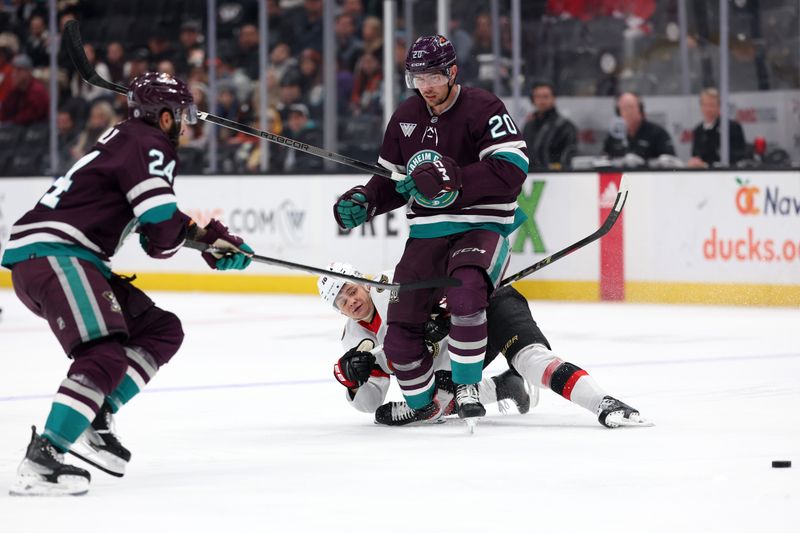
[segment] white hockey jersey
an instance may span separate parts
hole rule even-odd
[[[386,319],[391,291],[370,288],[370,292],[375,308],[375,315],[370,323],[348,319],[345,325],[342,340],[342,345],[345,352],[359,345],[363,340],[370,339],[378,349],[374,354],[380,370],[374,369],[368,381],[358,388],[355,395],[351,396],[350,390],[346,390],[346,398],[351,405],[360,411],[372,413],[385,402],[390,383],[390,377],[394,372],[382,349],[387,329]],[[429,352],[433,354],[434,371],[451,369],[447,343],[450,337],[446,337],[437,344],[427,343]],[[393,270],[382,272],[381,278],[387,280],[393,279]]]

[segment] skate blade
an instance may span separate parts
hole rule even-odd
[[[625,418],[621,412],[619,413],[612,413],[606,418],[606,422],[614,428],[619,427],[651,427],[655,425],[653,422],[638,415],[633,415],[629,418]]]
[[[467,430],[470,435],[474,435],[476,431],[478,418],[476,417],[470,417],[472,418],[468,418],[464,419],[467,427]]]
[[[70,449],[69,453],[103,472],[116,477],[122,477],[124,476],[127,463],[118,457],[103,450],[98,450],[93,447],[81,436],[73,445]]]
[[[89,489],[89,481],[85,478],[81,476],[73,476],[63,475],[59,477],[59,483],[51,483],[34,476],[20,476],[14,484],[9,488],[9,496],[43,496],[48,497],[71,496],[81,496],[87,494]]]

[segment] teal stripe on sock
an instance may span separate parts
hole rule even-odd
[[[413,395],[409,395],[403,394],[409,406],[413,409],[419,409],[427,405],[431,402],[433,398],[434,388],[434,381],[432,381],[428,389],[421,393]]]
[[[91,422],[83,415],[71,407],[58,403],[53,403],[49,415],[45,424],[45,429],[42,435],[50,441],[57,448],[63,452],[67,450],[72,445]]]
[[[141,391],[139,388],[131,377],[126,374],[119,385],[107,398],[109,399],[114,412],[116,413],[119,408],[130,400]]]
[[[56,257],[56,260],[63,271],[65,275],[74,299],[78,307],[79,312],[84,323],[90,340],[99,338],[105,335],[101,331],[97,318],[88,296],[74,265],[69,257]]]
[[[483,360],[475,363],[467,364],[451,361],[452,377],[453,381],[458,384],[475,384],[480,382],[482,378]]]

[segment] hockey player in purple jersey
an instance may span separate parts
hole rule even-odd
[[[418,93],[399,104],[386,129],[378,163],[395,173],[395,181],[376,175],[364,186],[357,186],[344,193],[334,205],[334,215],[341,228],[354,228],[375,216],[405,205],[411,232],[402,257],[395,269],[394,282],[407,282],[445,275],[460,279],[461,286],[447,290],[446,295],[452,318],[450,353],[459,417],[473,419],[486,413],[477,396],[487,341],[486,310],[490,293],[501,278],[510,259],[508,235],[525,220],[516,200],[528,171],[527,149],[519,130],[500,99],[486,91],[456,84],[458,69],[454,47],[444,36],[419,37],[410,48],[406,60],[406,83]],[[402,294],[389,306],[387,334],[384,349],[394,367],[399,384],[410,407],[421,412],[420,416],[438,416],[432,362],[423,342],[424,323],[442,294],[437,290],[420,290]]]
[[[196,109],[186,84],[168,75],[149,72],[134,79],[128,93],[129,119],[107,130],[88,153],[50,187],[37,204],[13,225],[1,265],[11,269],[15,294],[33,313],[45,319],[72,363],[53,400],[42,434],[37,436],[35,427],[11,495],[79,495],[87,492],[91,475],[86,470],[64,463],[63,454],[68,451],[111,475],[122,476],[131,455],[114,434],[113,414],[136,395],[173,356],[182,343],[183,333],[179,317],[158,307],[127,278],[112,273],[110,260],[130,232],[139,230],[141,247],[153,258],[167,258],[177,253],[186,239],[209,243],[226,254],[202,254],[209,267],[222,270],[247,268],[252,250],[216,219],[201,229],[178,208],[173,185],[178,161],[176,149],[184,125],[196,122]]]

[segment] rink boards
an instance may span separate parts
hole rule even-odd
[[[680,302],[796,306],[800,303],[800,174],[794,172],[715,172],[627,173],[631,191],[622,216],[608,236],[546,267],[515,285],[532,299],[607,300],[666,303]],[[211,218],[220,218],[262,255],[322,267],[332,260],[353,262],[365,273],[382,271],[399,260],[408,231],[402,209],[382,216],[351,232],[341,232],[332,220],[332,204],[340,193],[368,178],[358,175],[261,177],[242,176],[178,177],[176,185],[180,207],[202,224]],[[507,275],[523,269],[595,231],[613,203],[620,174],[567,173],[530,175],[518,200],[529,220],[511,236],[512,258]],[[157,261],[145,256],[134,237],[128,240],[114,259],[115,271],[139,274],[137,285],[155,289],[257,292],[314,293],[316,278],[299,272],[257,264],[244,273],[210,272],[194,250],[182,250],[173,260]],[[50,181],[45,178],[9,178],[0,180],[0,242],[4,248],[11,224],[45,192]],[[9,271],[0,270],[0,286],[11,286]]]

